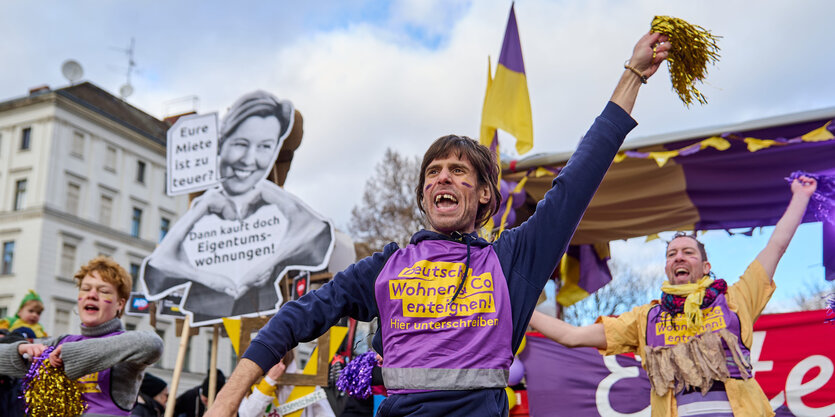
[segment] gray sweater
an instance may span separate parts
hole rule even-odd
[[[117,406],[129,411],[135,403],[145,368],[158,360],[162,356],[163,342],[154,332],[144,331],[128,331],[121,334],[101,339],[90,339],[74,342],[63,343],[61,357],[63,361],[65,374],[71,379],[76,379],[89,374],[111,368],[111,396]],[[18,346],[24,342],[0,346],[0,374],[16,377],[24,377],[29,367],[29,362],[18,354]],[[101,336],[123,330],[121,319],[115,318],[96,327],[81,327],[81,334],[90,337]],[[43,339],[37,341],[47,346],[57,345],[66,335]],[[83,414],[88,417],[95,414]]]

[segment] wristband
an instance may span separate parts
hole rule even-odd
[[[648,77],[646,76],[635,68],[629,65],[627,60],[624,64],[624,68],[629,70],[639,77],[642,83],[643,84],[647,84]]]

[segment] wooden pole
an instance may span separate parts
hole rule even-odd
[[[171,383],[169,389],[169,395],[166,403],[166,407],[164,417],[173,417],[178,386],[179,381],[184,363],[187,348],[190,334],[189,320],[187,315],[183,321],[180,343]]]
[[[217,365],[218,353],[219,331],[219,324],[213,324],[213,334],[211,354],[210,359],[209,388],[207,405],[207,409],[211,407],[216,396],[217,378]]]

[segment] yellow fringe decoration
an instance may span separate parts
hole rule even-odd
[[[700,26],[690,24],[682,19],[666,16],[655,16],[651,25],[651,32],[661,33],[668,36],[672,46],[667,61],[673,87],[682,101],[688,106],[696,101],[702,104],[707,104],[706,98],[694,85],[696,81],[702,82],[707,74],[707,63],[715,64],[719,57],[719,48],[716,43],[719,36],[714,35]]]

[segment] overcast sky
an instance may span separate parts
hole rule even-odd
[[[238,95],[261,88],[293,102],[304,117],[305,134],[285,186],[344,230],[352,207],[359,202],[365,182],[388,146],[406,155],[420,155],[435,138],[452,132],[477,137],[485,86],[488,55],[496,62],[511,2],[441,0],[274,2],[238,1],[119,2],[58,0],[37,2],[9,1],[0,3],[1,100],[25,95],[28,88],[44,84],[57,88],[68,85],[59,68],[66,59],[75,59],[84,67],[84,78],[115,94],[126,81],[127,56],[124,51],[134,37],[136,70],[131,79],[135,92],[127,101],[154,116],[163,117],[191,106],[190,96],[197,96],[199,113],[218,111],[222,116]],[[567,1],[517,0],[516,11],[532,103],[535,152],[570,151],[608,99],[636,40],[647,30],[654,15],[673,15],[722,35],[720,63],[711,69],[702,89],[710,104],[686,108],[670,90],[668,74],[664,68],[642,88],[633,115],[640,124],[626,141],[649,135],[718,125],[835,106],[835,85],[829,77],[833,66],[831,16],[835,15],[835,1]],[[800,265],[820,263],[820,255],[799,260]]]

